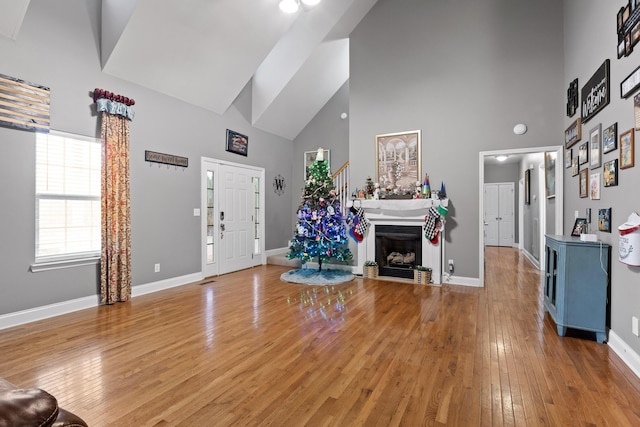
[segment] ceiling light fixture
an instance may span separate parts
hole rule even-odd
[[[503,162],[504,161],[509,157],[506,155],[499,155],[495,157],[497,161]]]
[[[279,7],[283,12],[292,14],[297,12],[300,9],[301,5],[306,7],[307,6],[311,7],[317,5],[321,0],[283,0],[279,3]]]

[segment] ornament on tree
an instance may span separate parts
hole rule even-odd
[[[334,259],[341,262],[346,262],[352,259],[352,253],[348,248],[345,222],[329,168],[328,162],[324,160],[323,151],[320,147],[315,161],[308,169],[309,177],[302,191],[301,203],[298,209],[296,232],[293,238],[287,254],[288,259],[299,258],[303,264],[313,260],[317,260],[321,272],[323,262]]]

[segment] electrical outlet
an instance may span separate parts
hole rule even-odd
[[[448,268],[450,273],[453,273],[454,269],[454,263],[453,259],[449,259],[448,262]]]
[[[154,265],[154,272],[160,272],[160,264],[158,263]]]
[[[639,322],[637,317],[633,316],[632,317],[632,333],[636,336],[640,336],[639,333]]]

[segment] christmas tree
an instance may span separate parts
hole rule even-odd
[[[320,272],[322,269],[322,263],[334,259],[342,262],[346,262],[352,259],[352,254],[348,247],[345,221],[329,169],[328,162],[323,159],[323,149],[319,148],[317,157],[313,164],[309,167],[308,176],[301,198],[301,203],[298,209],[296,230],[287,255],[288,259],[298,258],[304,263],[317,259]]]

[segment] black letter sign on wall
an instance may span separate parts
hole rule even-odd
[[[581,90],[581,112],[582,124],[587,122],[609,103],[610,97],[610,60],[606,59],[605,61],[598,69]]]

